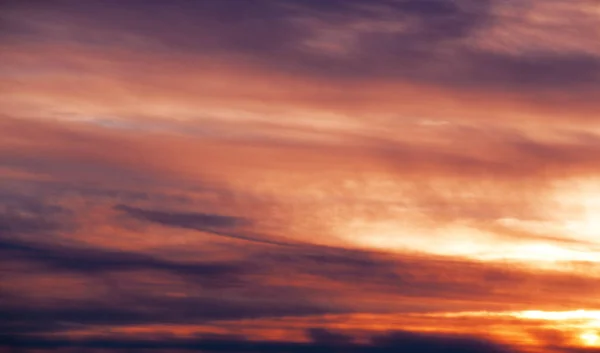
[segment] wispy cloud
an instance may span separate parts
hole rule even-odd
[[[3,278],[0,328],[9,344],[27,350],[71,347],[86,350],[144,350],[265,351],[349,351],[548,352],[593,351],[595,328],[559,318],[533,320],[517,313],[596,312],[600,250],[598,213],[600,132],[598,124],[600,81],[599,11],[595,1],[414,0],[338,1],[291,0],[287,1],[65,1],[4,3],[0,14],[0,270]]]

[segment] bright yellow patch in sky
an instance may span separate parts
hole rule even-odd
[[[458,256],[471,259],[487,261],[506,260],[529,264],[533,266],[562,269],[565,262],[575,262],[600,263],[600,180],[584,181],[571,181],[556,187],[556,195],[551,196],[545,219],[534,220],[509,217],[489,220],[487,224],[458,219],[454,221],[444,223],[429,219],[417,209],[406,208],[396,212],[390,211],[388,216],[375,219],[356,219],[345,221],[335,227],[339,237],[357,246],[402,252],[406,251],[426,253],[436,255]],[[394,190],[391,186],[388,194],[393,194]],[[511,235],[510,231],[515,231],[519,235]]]
[[[600,337],[597,332],[590,331],[586,331],[580,335],[580,338],[584,345],[589,346],[596,346],[600,345]]]
[[[558,321],[565,320],[594,320],[600,323],[600,311],[596,310],[587,310],[579,309],[581,310],[569,311],[545,311],[533,310],[520,312],[513,314],[520,318]]]
[[[600,347],[600,310],[589,310],[581,309],[569,311],[552,311],[532,310],[509,312],[491,312],[487,311],[465,312],[455,312],[430,315],[448,318],[478,318],[511,317],[526,321],[532,321],[541,327],[561,331],[568,340],[573,344],[577,346],[596,347]]]

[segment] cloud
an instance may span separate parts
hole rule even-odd
[[[596,353],[600,352],[600,349],[596,348],[591,348],[571,347],[553,347],[557,352],[564,353]]]
[[[319,309],[323,298],[335,293],[339,297],[336,305],[327,304],[326,312],[359,311],[365,306],[370,307],[369,296],[376,293],[382,302],[378,311],[411,311],[421,307],[426,310],[428,305],[417,304],[427,298],[442,302],[446,300],[466,300],[460,310],[469,310],[489,303],[509,301],[526,305],[530,299],[530,289],[549,291],[548,303],[537,303],[549,306],[554,298],[575,303],[585,301],[585,295],[575,296],[569,288],[587,288],[592,292],[596,285],[593,279],[578,276],[553,273],[541,274],[522,270],[462,261],[423,256],[419,257],[385,255],[366,251],[340,249],[307,245],[274,251],[270,247],[252,249],[249,253],[236,254],[235,260],[221,261],[176,261],[135,252],[120,251],[46,244],[34,244],[5,239],[0,247],[5,263],[26,263],[41,266],[35,271],[47,277],[67,274],[91,276],[92,281],[109,284],[111,291],[134,296],[141,307],[163,307],[173,310],[190,305],[200,299],[193,298],[210,288],[208,301],[219,300],[234,306],[241,302],[236,289],[241,287],[260,296],[256,299],[249,297],[241,301],[259,312],[271,313],[270,309],[262,306],[276,307],[274,303],[267,304],[281,294],[286,292],[293,312],[307,302]],[[203,311],[189,311],[186,317],[199,319],[204,317]],[[168,297],[169,288],[178,288],[184,297]],[[150,282],[148,288],[141,287],[144,278],[156,278],[156,282]],[[17,268],[10,274],[15,279],[23,274]],[[452,278],[441,275],[445,270],[458,274]],[[243,315],[245,310],[228,311],[235,318],[235,311]],[[356,282],[361,282],[360,288],[351,289]],[[288,312],[283,306],[274,312]],[[32,277],[31,287],[39,280]],[[514,289],[515,283],[520,283],[519,291]],[[114,310],[120,310],[120,304],[115,304]],[[166,280],[164,284],[158,280],[165,276]]]
[[[586,305],[586,293],[597,291],[597,281],[593,278],[555,272],[540,272],[523,268],[481,263],[423,255],[393,254],[301,243],[286,247],[274,247],[258,242],[241,247],[231,246],[224,260],[209,258],[201,250],[193,260],[176,259],[160,252],[150,254],[135,250],[110,250],[97,245],[77,246],[38,240],[33,242],[4,237],[0,243],[1,265],[9,269],[10,281],[3,287],[2,326],[5,332],[18,336],[52,332],[67,334],[76,328],[109,327],[161,324],[199,324],[216,325],[221,322],[249,319],[278,318],[363,312],[420,313],[443,309],[462,310],[498,309],[519,307],[528,308],[538,290],[549,294],[536,308],[551,307],[559,302],[563,305]],[[434,349],[442,345],[470,350],[485,349],[493,352],[495,348],[479,341],[457,340],[441,337],[434,340],[412,335],[386,338],[369,345],[354,344],[334,332],[314,329],[306,332],[315,342],[307,347],[326,351],[332,347],[352,347],[360,352],[393,350],[399,347],[426,349]],[[236,342],[233,346],[217,349],[262,349],[285,350],[289,346],[267,343],[259,348]],[[164,342],[164,348],[204,347],[205,341],[177,343]],[[81,345],[90,349],[108,342],[86,341]],[[147,343],[129,343],[132,348],[143,349]],[[120,209],[143,210],[132,206],[120,205]],[[150,228],[145,230],[144,239],[152,235]],[[64,345],[72,343],[54,341],[51,345]],[[216,223],[228,230],[230,223],[222,224]],[[202,223],[206,221],[206,214],[200,214]],[[31,338],[26,342],[36,342],[37,338]],[[577,295],[570,288],[578,288]]]
[[[44,264],[48,270],[53,270],[75,272],[79,272],[90,275],[107,273],[113,271],[136,270],[136,269],[164,271],[180,275],[193,277],[197,280],[205,279],[210,280],[215,286],[218,282],[225,283],[232,279],[231,275],[241,275],[244,271],[244,266],[240,264],[196,263],[175,262],[161,259],[147,255],[123,251],[115,251],[92,248],[75,247],[56,244],[33,244],[4,237],[0,242],[0,252],[4,253],[5,259],[23,259]]]
[[[187,229],[204,232],[216,236],[224,237],[271,245],[290,246],[294,246],[300,244],[289,241],[282,240],[275,237],[244,230],[244,226],[252,225],[250,220],[238,217],[188,212],[169,212],[150,210],[145,210],[124,205],[118,205],[114,208],[135,218],[169,227],[173,227]]]
[[[259,319],[269,317],[303,316],[328,313],[324,308],[310,303],[272,298],[268,300],[261,300],[225,301],[221,298],[193,298],[176,300],[165,298],[155,298],[139,296],[130,298],[125,302],[119,302],[111,304],[97,303],[93,306],[74,303],[60,307],[49,307],[26,305],[20,305],[4,306],[0,308],[3,314],[0,324],[4,332],[20,336],[28,336],[54,332],[68,335],[70,331],[77,327],[85,329],[96,327],[111,328],[111,327],[143,325],[151,323],[159,323],[163,325],[180,324],[196,324],[214,325],[223,320]]]
[[[70,346],[70,339],[42,340],[43,334],[68,335],[97,330],[122,330],[132,340],[107,338],[84,340],[82,349],[101,347],[146,349],[131,332],[162,324],[168,328],[198,325],[207,332],[239,330],[245,339],[229,338],[155,342],[161,348],[225,351],[424,351],[501,352],[503,348],[474,338],[400,332],[375,335],[371,341],[339,329],[350,323],[329,324],[333,314],[355,315],[365,326],[383,326],[368,316],[383,312],[395,317],[385,327],[436,329],[463,327],[458,322],[442,327],[437,312],[549,309],[597,306],[596,251],[593,234],[600,140],[596,129],[600,75],[597,12],[591,1],[400,0],[174,1],[7,2],[0,13],[0,80],[7,93],[0,96],[0,256],[0,272],[8,277],[1,289],[1,331],[29,336],[31,345]],[[308,343],[263,341],[293,331]],[[566,341],[556,342],[549,348],[570,350]],[[268,318],[279,331],[263,329]]]
[[[37,218],[33,218],[23,217],[16,215],[4,214],[0,214],[0,233],[4,236],[12,234],[16,235],[24,233],[36,233],[41,234],[55,230],[59,228],[57,224],[51,221]]]
[[[129,35],[148,50],[158,52],[172,51],[205,57],[207,53],[228,58],[236,57],[239,65],[251,65],[292,74],[309,75],[336,81],[351,78],[365,80],[391,78],[395,80],[468,90],[483,88],[492,91],[511,90],[528,94],[551,91],[577,98],[569,92],[574,89],[597,91],[599,56],[591,52],[555,50],[551,46],[532,54],[526,51],[528,46],[511,44],[532,31],[545,28],[543,20],[533,21],[534,16],[545,17],[563,13],[570,18],[561,21],[577,26],[579,16],[586,16],[585,26],[569,32],[563,41],[577,42],[583,36],[593,36],[591,28],[600,21],[586,0],[568,3],[557,1],[542,9],[536,1],[528,1],[521,7],[503,6],[502,1],[444,0],[372,1],[367,5],[359,1],[332,1],[325,5],[314,1],[294,1],[274,2],[257,0],[245,2],[242,8],[230,1],[208,1],[198,4],[181,1],[169,5],[137,2],[112,7],[96,2],[59,4],[63,11],[40,6],[18,7],[9,12],[10,23],[18,23],[10,33],[23,39],[42,38],[52,42],[74,41],[78,45],[92,42],[107,47],[136,47],[123,39]],[[521,21],[517,31],[506,38],[496,34],[506,32],[516,17]],[[536,39],[532,43],[555,40],[555,36]],[[30,28],[24,36],[18,25]],[[204,34],[202,28],[210,28],[211,36]]]
[[[481,251],[490,251],[497,246],[514,247],[524,243],[555,240],[553,244],[593,245],[581,237],[561,232],[558,216],[566,207],[557,198],[556,183],[564,180],[594,176],[599,167],[593,157],[599,146],[597,135],[567,132],[549,137],[507,128],[450,124],[431,128],[408,125],[406,136],[354,137],[332,144],[305,141],[293,145],[271,140],[247,141],[195,138],[179,134],[114,131],[104,127],[92,130],[87,124],[59,122],[13,121],[5,124],[20,138],[5,140],[0,149],[9,159],[18,144],[32,147],[16,151],[31,160],[31,166],[19,167],[24,171],[35,172],[38,178],[25,182],[13,178],[5,192],[12,208],[45,208],[42,213],[53,214],[52,218],[42,215],[40,219],[69,228],[72,240],[79,233],[100,231],[106,238],[112,232],[137,232],[141,226],[157,240],[159,234],[173,243],[180,235],[193,242],[230,238],[273,245],[294,247],[307,243],[338,245],[344,240],[361,246],[380,233],[398,244],[412,246],[417,242],[402,234],[422,233],[434,238],[455,242],[454,235],[427,228],[433,224],[451,227],[458,222],[482,234],[479,240],[485,243]],[[500,226],[500,221],[508,218],[523,222],[558,224],[551,232],[541,228],[542,235],[531,231],[514,232]],[[352,226],[354,221],[373,224],[388,222],[387,233],[376,229],[363,231]],[[399,216],[419,227],[406,229],[395,223]],[[94,173],[83,172],[82,159],[95,166]],[[112,149],[115,140],[128,152],[122,153]],[[155,160],[147,159],[149,155],[161,156]],[[446,244],[439,243],[441,254]]]
[[[375,346],[381,347],[390,351],[423,352],[432,353],[436,352],[455,353],[477,353],[481,352],[498,353],[503,353],[513,352],[513,349],[504,348],[500,346],[484,340],[464,337],[418,334],[407,332],[395,332],[387,335],[377,336],[371,339]]]
[[[500,89],[516,89],[520,87],[525,91],[544,91],[545,89],[586,88],[596,91],[600,80],[600,57],[587,54],[557,53],[547,53],[522,57],[477,51],[466,52],[464,58],[467,63],[468,71],[465,75],[464,85],[496,87]]]
[[[309,328],[306,332],[308,336],[313,343],[329,345],[335,346],[342,345],[346,345],[352,342],[352,337],[336,332],[331,331],[323,328]]]
[[[166,212],[145,210],[124,205],[118,205],[114,207],[136,218],[169,226],[201,230],[213,228],[232,228],[244,225],[247,221],[239,218],[227,216],[197,213]]]
[[[517,351],[485,340],[467,337],[455,336],[443,336],[432,334],[422,334],[407,332],[391,332],[385,335],[374,337],[372,343],[368,344],[351,343],[346,341],[334,342],[329,341],[323,342],[318,340],[308,343],[300,343],[280,341],[267,342],[263,341],[234,340],[226,337],[216,338],[164,341],[93,340],[86,340],[75,342],[56,339],[33,339],[25,341],[17,341],[12,344],[16,347],[46,349],[73,347],[92,349],[105,349],[117,351],[125,350],[132,351],[151,349],[160,351],[162,350],[179,349],[208,352],[310,352],[338,352],[336,351],[363,353],[388,352],[395,352],[400,351],[408,353],[505,353],[516,353]],[[319,331],[323,334],[327,331]]]

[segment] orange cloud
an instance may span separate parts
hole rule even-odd
[[[166,349],[311,350],[432,349],[441,345],[476,352],[510,351],[505,345],[535,352],[564,352],[578,348],[595,349],[597,333],[596,312],[600,260],[598,183],[600,140],[597,127],[599,54],[594,35],[597,12],[588,0],[528,2],[523,10],[497,1],[373,1],[373,5],[351,0],[328,5],[292,0],[275,3],[253,0],[234,11],[224,2],[202,2],[182,10],[177,6],[133,3],[99,7],[93,2],[70,5],[9,4],[0,16],[8,25],[0,40],[0,267],[7,276],[0,293],[5,300],[0,310],[9,314],[0,324],[11,336],[31,338],[29,348],[66,345],[77,336],[85,349],[103,345],[147,349],[147,335],[164,335],[152,342]],[[563,30],[564,23],[573,23],[578,35]]]

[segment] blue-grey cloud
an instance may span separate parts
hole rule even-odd
[[[258,353],[271,352],[275,353],[334,352],[361,353],[383,353],[392,352],[415,353],[516,353],[517,350],[485,340],[466,336],[457,336],[429,334],[423,334],[399,331],[391,332],[373,337],[372,342],[368,344],[352,343],[344,339],[333,341],[323,341],[319,338],[307,343],[299,343],[280,341],[269,342],[265,341],[249,341],[242,338],[226,337],[213,337],[182,340],[175,339],[171,340],[138,341],[132,340],[84,340],[74,341],[55,339],[43,339],[13,340],[10,344],[14,347],[42,349],[72,348],[89,349],[102,349],[119,352],[121,351],[134,352],[151,349],[158,352],[174,350],[199,351],[203,352]],[[341,335],[319,329],[320,335]],[[317,329],[311,329],[312,337]]]
[[[269,68],[327,77],[384,78],[422,82],[452,87],[471,86],[536,92],[551,90],[569,94],[568,88],[597,88],[600,83],[600,57],[589,53],[546,50],[524,54],[507,51],[494,51],[472,44],[472,38],[497,24],[507,26],[511,15],[495,13],[495,0],[409,0],[343,1],[288,0],[284,1],[251,0],[242,2],[229,0],[213,0],[200,2],[174,1],[168,3],[141,1],[122,2],[110,1],[91,1],[87,2],[55,1],[52,6],[46,4],[14,5],[6,36],[12,35],[22,40],[36,40],[60,41],[67,31],[67,38],[85,44],[114,45],[131,45],[122,41],[124,34],[145,39],[138,41],[152,43],[152,50],[169,50],[197,54],[231,54],[248,62]],[[320,33],[341,33],[346,38],[352,38],[348,54],[339,56],[316,50],[304,51],[306,42],[319,40]],[[42,21],[53,21],[61,24],[66,31],[52,32]],[[523,7],[531,7],[536,1],[529,1]],[[28,21],[18,20],[34,13]],[[342,45],[341,41],[334,39],[335,45]],[[43,23],[36,27],[36,19]]]
[[[282,240],[276,237],[258,233],[247,230],[244,226],[248,226],[252,225],[252,220],[242,217],[227,216],[215,214],[208,214],[192,212],[161,211],[153,210],[149,210],[123,205],[116,205],[115,209],[123,212],[132,217],[148,222],[158,224],[165,226],[199,231],[210,234],[215,236],[248,241],[255,243],[282,246],[296,246],[302,244],[295,242]]]
[[[155,223],[176,227],[202,230],[212,228],[231,228],[241,226],[247,224],[247,220],[236,217],[213,214],[208,214],[188,212],[167,212],[163,211],[147,210],[124,205],[117,205],[115,208],[128,214],[133,217]]]
[[[48,269],[83,273],[88,274],[100,274],[113,271],[136,270],[136,269],[165,271],[175,274],[194,277],[198,279],[206,279],[210,278],[223,282],[227,280],[229,275],[240,274],[244,272],[243,268],[247,268],[248,264],[222,263],[182,262],[171,261],[144,254],[125,251],[116,251],[90,247],[76,247],[50,243],[40,240],[37,244],[3,237],[0,240],[0,251],[3,255],[3,260],[16,259],[23,259],[43,264]]]

